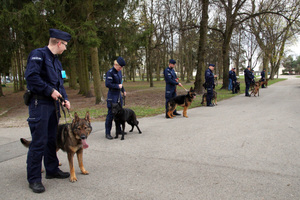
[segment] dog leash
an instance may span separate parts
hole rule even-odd
[[[120,90],[120,94],[118,100],[118,104],[120,101],[120,96],[122,96],[123,103],[125,107],[125,100],[126,96],[122,95],[121,94],[121,88]],[[123,84],[123,80],[122,79],[121,84]],[[124,94],[124,93],[123,92],[123,94]]]
[[[188,90],[182,86],[181,86],[184,90],[188,92],[190,90]]]
[[[59,104],[64,114],[64,116],[66,124],[67,124],[66,114],[64,109],[64,105],[63,107],[62,102],[63,102],[66,100],[62,97],[57,98],[59,99]],[[70,118],[73,119],[73,117],[72,117],[68,108],[66,108],[68,112]]]

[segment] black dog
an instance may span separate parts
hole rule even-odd
[[[138,126],[139,122],[137,120],[136,115],[134,111],[128,108],[122,108],[121,104],[119,103],[112,103],[112,113],[114,117],[114,122],[115,120],[116,125],[121,124],[122,126],[121,134],[122,134],[121,140],[124,140],[124,136],[126,133],[124,132],[125,128],[125,122],[126,122],[132,126],[130,132],[132,132],[134,128],[134,126],[136,126],[140,134],[142,133]],[[117,130],[115,138],[118,138],[119,133]]]
[[[239,93],[240,91],[240,82],[236,82],[234,90],[235,93]]]

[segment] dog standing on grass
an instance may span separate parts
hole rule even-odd
[[[70,169],[70,181],[73,182],[77,181],[75,173],[74,163],[73,159],[76,152],[80,169],[83,174],[87,175],[90,173],[83,167],[83,149],[88,148],[88,143],[87,145],[86,140],[90,134],[92,130],[92,125],[91,127],[89,112],[87,112],[84,119],[79,118],[79,117],[75,111],[74,118],[72,123],[61,124],[58,126],[58,130],[56,138],[56,145],[57,151],[60,149],[67,153]],[[20,138],[21,143],[26,147],[29,147],[31,142],[23,138]],[[46,177],[47,179],[47,174]]]
[[[128,132],[132,132],[134,128],[134,126],[136,126],[140,134],[142,133],[138,126],[139,122],[138,123],[136,115],[134,111],[128,108],[122,108],[121,103],[112,103],[112,113],[114,117],[114,120],[117,126],[118,124],[122,125],[122,128],[121,133],[118,132],[120,131],[116,131],[116,135],[115,138],[118,138],[118,135],[121,134],[122,134],[121,140],[124,140],[125,130],[125,122],[126,122],[132,126],[131,130]]]
[[[191,104],[196,95],[196,94],[193,88],[191,87],[187,94],[188,95],[180,95],[170,99],[168,103],[168,110],[167,114],[169,118],[173,118],[174,116],[173,112],[174,112],[177,106],[178,105],[184,107],[183,113],[183,117],[184,117],[188,118],[187,114],[187,110],[188,108]]]

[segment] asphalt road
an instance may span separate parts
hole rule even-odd
[[[300,98],[300,80],[290,76],[291,79],[274,84],[265,89],[261,89],[259,97],[246,97],[242,94],[233,98],[219,102],[215,107],[201,107],[187,110],[189,118],[177,117],[173,119],[165,119],[163,115],[139,119],[142,134],[138,134],[136,129],[131,133],[126,134],[124,141],[117,139],[111,141],[104,138],[104,122],[98,122],[92,123],[94,129],[88,140],[89,148],[84,151],[84,166],[91,173],[87,175],[81,174],[75,157],[75,168],[78,180],[74,184],[67,180],[51,179],[43,179],[43,183],[46,188],[45,192],[41,194],[35,194],[28,187],[26,176],[26,155],[27,151],[19,142],[20,137],[30,138],[29,128],[0,128],[0,180],[1,184],[0,191],[2,200],[13,199],[40,199],[47,200],[59,199],[144,200],[195,199],[212,200],[275,200],[296,200],[300,199]],[[66,153],[59,151],[58,156],[62,164],[61,168],[64,172],[69,170]]]

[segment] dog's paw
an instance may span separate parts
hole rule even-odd
[[[71,175],[70,180],[70,182],[74,183],[74,182],[78,181],[77,180],[76,176],[72,177]]]
[[[81,174],[87,175],[90,173],[86,170],[81,172],[83,173]]]

